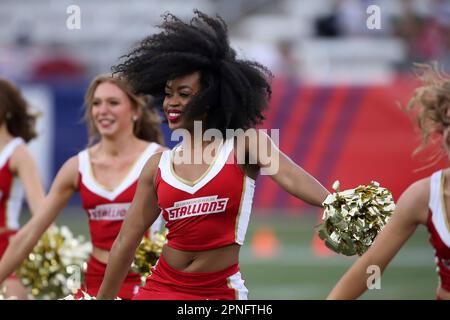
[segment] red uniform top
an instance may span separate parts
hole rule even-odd
[[[106,250],[110,250],[115,239],[119,232],[126,213],[133,199],[137,185],[138,178],[143,167],[147,161],[155,152],[161,146],[156,143],[150,143],[146,149],[138,159],[122,183],[112,190],[108,190],[96,181],[92,173],[88,151],[84,150],[78,154],[79,166],[79,189],[83,207],[88,215],[90,235],[93,246]],[[160,227],[156,221],[151,229]]]
[[[430,212],[428,217],[427,226],[430,233],[430,241],[435,250],[435,258],[437,266],[437,271],[440,278],[441,287],[450,292],[450,225],[445,207],[444,194],[444,175],[441,170],[436,172],[431,176],[429,206]]]
[[[9,161],[17,146],[25,142],[20,138],[13,138],[3,149],[0,153],[0,227],[9,229],[10,230],[19,230],[19,218],[22,206],[24,194],[19,178],[11,173],[9,165]]]
[[[221,247],[235,243],[243,244],[250,216],[255,184],[254,180],[245,175],[237,163],[233,149],[233,139],[227,139],[217,154],[216,158],[204,175],[192,183],[177,176],[173,169],[173,151],[169,150],[163,152],[160,160],[157,174],[155,178],[155,184],[159,207],[163,210],[163,217],[167,221],[166,226],[168,230],[167,238],[169,246],[180,250],[206,250]]]

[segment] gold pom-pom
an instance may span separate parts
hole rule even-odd
[[[86,292],[82,290],[77,290],[79,291],[75,294],[72,294],[68,295],[63,298],[57,299],[60,300],[96,300],[98,299],[94,296],[91,296]],[[117,297],[113,300],[123,300],[119,297]]]
[[[367,186],[361,185],[356,188],[339,192],[339,182],[337,181],[333,184],[333,188],[336,192],[328,196],[322,204],[324,208],[323,222],[315,227],[319,234],[319,236],[332,251],[348,256],[352,256],[356,254],[361,255],[368,250],[375,238],[387,223],[395,208],[395,204],[391,192],[384,188],[382,188],[378,182],[373,181]]]
[[[151,273],[151,267],[155,265],[160,256],[162,252],[163,247],[166,241],[166,230],[158,232],[153,235],[151,239],[145,236],[136,250],[135,256],[134,260],[132,264],[132,271],[141,275],[141,279],[144,284],[146,279]]]
[[[91,250],[91,244],[87,242],[80,236],[75,238],[67,226],[58,227],[53,224],[43,235],[27,258],[15,272],[25,286],[31,289],[31,293],[35,298],[48,300],[61,298],[75,291],[79,288],[81,279],[81,272],[83,265]]]
[[[0,300],[17,300],[19,299],[15,296],[12,296],[6,297],[6,288],[2,286],[0,286]]]
[[[86,292],[81,290],[76,294],[71,294],[57,300],[96,300],[96,297],[91,296]]]

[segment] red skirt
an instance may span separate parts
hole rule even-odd
[[[106,269],[106,264],[103,263],[95,258],[91,255],[87,262],[87,269],[84,275],[85,285],[82,289],[86,292],[91,296],[96,296],[100,288]],[[117,296],[125,300],[131,300],[133,296],[137,293],[139,288],[141,285],[141,279],[139,274],[133,273],[129,273],[123,283]]]
[[[179,271],[171,267],[161,255],[156,265],[152,269],[152,274],[147,278],[146,285],[140,288],[138,293],[132,300],[234,300],[238,299],[247,300],[248,291],[240,274],[238,263],[223,270],[216,272],[185,272]]]

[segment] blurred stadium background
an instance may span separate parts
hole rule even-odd
[[[39,126],[40,138],[31,144],[48,188],[53,177],[64,161],[87,145],[86,129],[81,120],[84,93],[90,80],[97,74],[107,72],[138,40],[155,31],[163,13],[169,11],[183,18],[190,18],[194,8],[213,14],[219,13],[229,25],[232,45],[243,58],[255,59],[269,67],[275,74],[272,104],[263,128],[280,129],[280,148],[328,187],[338,178],[341,182],[341,189],[345,189],[376,180],[392,191],[396,199],[410,183],[445,165],[445,160],[421,170],[427,163],[431,149],[413,158],[412,153],[419,144],[419,138],[410,119],[402,110],[417,83],[412,74],[412,62],[438,61],[445,70],[450,69],[450,2],[444,0],[147,0],[71,0],[0,0],[0,75],[17,82],[34,108],[43,111]],[[323,299],[354,259],[330,254],[313,235],[313,226],[318,223],[321,213],[284,193],[268,177],[261,177],[257,183],[252,221],[241,256],[242,268],[252,299]],[[363,299],[433,299],[437,281],[433,254],[425,229],[421,228],[401,251],[383,277],[380,290],[369,291]],[[87,234],[87,220],[79,205],[79,199],[75,198],[61,216],[58,223],[67,225],[76,233]],[[73,19],[72,5],[79,9],[80,28],[70,29],[67,23]],[[167,145],[172,146],[168,129],[164,127]],[[374,19],[379,23],[378,28],[371,28]]]

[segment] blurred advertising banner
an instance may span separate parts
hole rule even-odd
[[[418,84],[412,77],[397,77],[391,84],[373,85],[337,85],[327,86],[307,85],[278,79],[274,82],[272,104],[262,128],[279,128],[280,149],[309,172],[331,191],[331,186],[336,179],[341,181],[341,190],[369,184],[373,179],[392,192],[396,202],[400,195],[412,182],[430,175],[434,171],[444,167],[447,162],[445,157],[433,165],[429,158],[434,153],[430,148],[413,156],[413,152],[420,144],[420,136],[411,117],[403,110]],[[286,209],[300,212],[307,207],[299,200],[285,192],[268,177],[263,176],[258,179],[254,202],[255,207],[261,209]]]

